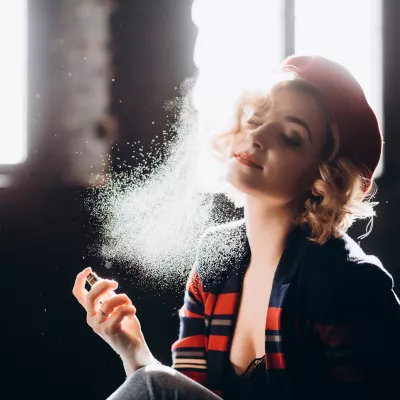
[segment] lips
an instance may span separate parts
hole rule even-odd
[[[260,169],[264,169],[263,168],[260,164],[258,164],[254,157],[244,152],[241,152],[234,155],[237,160],[242,163],[246,165],[255,167]]]

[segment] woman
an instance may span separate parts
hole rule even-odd
[[[174,368],[160,366],[147,347],[131,302],[126,295],[118,295],[100,305],[98,299],[117,287],[116,282],[104,280],[95,284],[88,294],[83,285],[90,269],[78,274],[73,292],[87,312],[89,325],[110,344],[123,360],[128,379],[109,399],[268,399],[323,399],[371,398],[400,395],[396,383],[399,379],[400,305],[393,289],[393,280],[376,257],[367,255],[345,232],[355,218],[373,216],[372,204],[364,200],[371,189],[373,173],[381,156],[382,140],[376,118],[368,104],[361,88],[352,75],[339,64],[321,57],[291,56],[283,62],[281,79],[266,93],[247,93],[241,97],[232,129],[213,137],[213,146],[226,170],[226,179],[232,188],[230,195],[237,204],[244,207],[244,220],[210,229],[202,237],[195,265],[189,278],[183,306],[180,313],[181,323],[179,340],[172,345]],[[232,249],[226,257],[226,246]]]

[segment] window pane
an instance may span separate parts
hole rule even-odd
[[[27,86],[26,78],[27,72],[27,48],[26,44],[27,26],[27,4],[26,0],[13,0],[4,2],[0,7],[0,51],[3,56],[0,68],[1,85],[2,89],[0,95],[0,110],[2,110],[2,124],[0,134],[0,164],[15,164],[23,162],[26,158],[26,108]]]
[[[320,54],[341,63],[354,75],[364,89],[367,99],[377,115],[381,129],[383,129],[382,94],[382,5],[381,0],[332,0],[328,1],[314,0],[295,0],[295,50],[296,54],[307,53]],[[375,175],[379,176],[382,171],[382,159]]]
[[[214,92],[229,97],[244,86],[250,86],[260,79],[265,79],[268,70],[273,69],[283,60],[283,2],[279,0],[194,0],[192,11],[193,20],[198,27],[198,33],[194,53],[194,61],[199,70],[199,86],[203,85]]]

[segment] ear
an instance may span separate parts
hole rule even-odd
[[[310,202],[317,205],[320,205],[321,204],[323,200],[323,196],[315,190],[314,186],[310,189],[308,198],[312,201]]]

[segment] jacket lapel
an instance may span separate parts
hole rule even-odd
[[[290,233],[287,239],[284,250],[277,267],[274,278],[266,321],[266,330],[265,334],[266,348],[266,368],[269,370],[280,369],[284,369],[286,365],[283,349],[282,324],[282,313],[285,309],[288,295],[292,282],[296,276],[309,243],[307,237],[307,232],[301,231],[298,227]]]
[[[208,337],[207,354],[208,381],[207,386],[211,389],[221,389],[221,385],[226,364],[229,360],[228,350],[229,350],[233,334],[234,325],[237,314],[240,294],[244,273],[249,261],[250,256],[249,247],[246,234],[244,219],[235,230],[234,234],[236,244],[224,268],[218,265],[218,260],[222,259],[226,260],[226,257],[217,257],[216,260],[217,267],[221,272],[210,288],[210,292],[215,301],[211,318],[208,324],[206,336]]]
[[[289,321],[289,325],[283,322],[283,317],[289,315],[289,319],[293,319],[294,314],[289,299],[289,295],[292,284],[293,285],[303,259],[310,242],[307,238],[309,232],[296,228],[288,237],[285,248],[277,267],[274,278],[266,321],[265,338],[265,356],[267,377],[272,398],[279,393],[279,399],[291,398],[289,381],[286,369],[286,341],[289,328],[294,321]]]
[[[229,361],[229,350],[233,335],[235,320],[237,315],[244,273],[250,259],[250,250],[247,238],[244,220],[235,229],[235,234],[239,239],[240,246],[236,246],[225,267],[220,269],[222,272],[209,288],[211,296],[215,296],[214,301],[213,311],[207,324],[206,333],[208,340],[207,351],[208,387],[219,389],[223,378],[224,369]],[[295,277],[309,243],[306,237],[308,232],[297,228],[290,233],[287,239],[283,254],[278,264],[274,279],[266,322],[266,367],[268,371],[284,371],[285,365],[285,359],[282,346],[284,344],[281,331],[282,323],[282,312],[284,308],[291,282]]]

